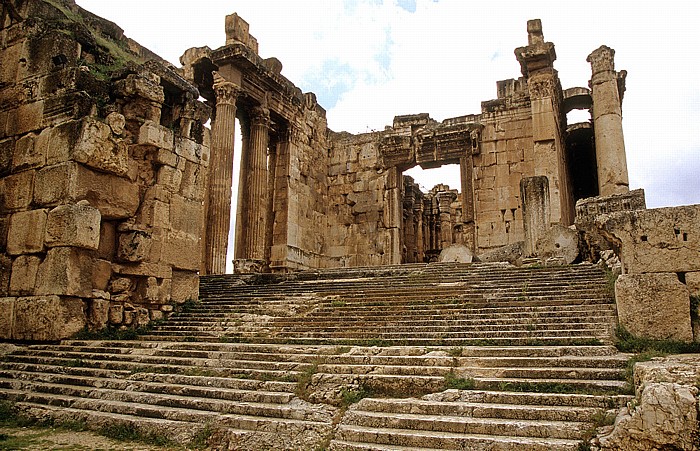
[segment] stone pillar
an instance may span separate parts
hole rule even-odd
[[[464,230],[464,241],[475,256],[477,254],[474,204],[473,181],[473,156],[471,150],[468,150],[468,154],[460,159],[460,166],[462,213],[462,219]]]
[[[265,250],[267,229],[268,211],[268,153],[270,122],[270,114],[268,109],[263,107],[252,108],[251,114],[249,175],[249,184],[248,188],[249,196],[249,204],[246,212],[248,219],[247,223],[248,227],[246,243],[246,259],[264,261],[266,254]]]
[[[439,213],[441,229],[440,228],[439,246],[439,250],[449,247],[453,242],[453,225],[451,210],[451,204],[455,197],[454,193],[448,192],[439,192],[438,197]]]
[[[237,201],[234,259],[244,259],[247,253],[246,246],[246,239],[248,228],[247,222],[248,218],[246,213],[249,202],[249,189],[248,182],[250,151],[250,130],[248,122],[241,120],[241,132],[242,136],[239,181]]]
[[[525,236],[525,252],[526,256],[532,256],[535,252],[537,240],[547,231],[551,224],[550,203],[549,182],[546,176],[536,176],[521,179],[520,186],[522,203],[523,221]]]
[[[424,262],[425,245],[424,238],[424,217],[423,200],[421,197],[414,205],[414,215],[416,219],[416,230],[415,234],[416,250],[416,262],[420,263]]]
[[[208,274],[225,274],[226,262],[226,256],[230,223],[231,194],[236,112],[236,101],[240,91],[240,87],[217,76],[214,86],[216,97],[216,116],[212,131],[212,144],[211,149],[206,232],[206,256],[205,269]]]
[[[621,102],[622,96],[621,90],[626,72],[616,72],[614,68],[614,50],[606,46],[602,46],[588,56],[587,61],[591,63],[592,73],[590,84],[593,102],[592,113],[595,141],[599,190],[600,196],[606,196],[628,192],[629,184],[622,124]]]

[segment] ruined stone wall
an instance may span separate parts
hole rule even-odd
[[[482,103],[481,121],[484,125],[480,153],[474,156],[474,196],[477,243],[480,250],[487,250],[524,240],[522,208],[520,196],[520,182],[522,178],[535,175],[535,161],[532,133],[532,117],[526,82],[522,78],[517,80],[506,80],[498,83],[498,99]]]
[[[277,179],[281,181],[276,187],[275,235],[272,256],[271,268],[301,269],[339,266],[333,257],[332,252],[328,252],[332,238],[329,218],[333,216],[329,199],[328,179],[329,167],[326,116],[315,109],[306,109],[302,120],[293,126],[288,147],[288,156],[278,161]]]
[[[329,218],[328,256],[339,266],[371,266],[401,263],[401,256],[399,231],[400,223],[399,193],[400,187],[396,168],[382,169],[380,164],[379,141],[381,135],[376,132],[354,136],[347,134],[336,134],[332,136],[330,149],[329,196],[331,211]]]
[[[129,50],[130,43],[121,39],[118,27],[86,13],[71,2],[33,1],[3,5],[0,58],[3,62],[0,77],[0,312],[3,322],[0,339],[51,340],[67,337],[87,326],[96,330],[107,325],[143,325],[166,316],[173,308],[172,303],[197,297],[202,206],[209,152],[209,134],[202,124],[208,117],[208,108],[196,102],[198,91],[161,63],[140,64],[141,53]]]

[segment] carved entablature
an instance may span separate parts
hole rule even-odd
[[[414,150],[411,144],[411,137],[406,135],[400,135],[392,134],[383,137],[379,145],[380,160],[383,167],[404,166],[410,166],[414,161]]]
[[[416,163],[425,168],[435,167],[447,163],[453,163],[458,162],[468,149],[471,151],[471,133],[469,127],[464,125],[453,126],[435,129],[427,129],[417,134],[416,155]]]

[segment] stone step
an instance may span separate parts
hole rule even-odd
[[[312,428],[316,426],[329,426],[333,415],[325,415],[327,421],[320,421],[316,419],[271,418],[253,415],[237,414],[231,414],[200,409],[194,405],[187,407],[176,407],[161,405],[154,405],[136,400],[130,400],[124,401],[113,399],[108,400],[48,393],[17,391],[19,390],[0,389],[3,398],[15,402],[22,402],[89,411],[95,411],[175,421],[199,423],[215,422],[220,425],[234,428],[254,431],[275,428],[287,428],[287,431],[294,430],[302,430],[306,427]],[[134,398],[130,392],[121,392],[125,399]]]
[[[19,389],[24,381],[62,386],[87,387],[102,389],[119,390],[128,390],[144,392],[208,398],[244,402],[285,404],[292,400],[294,387],[284,387],[287,391],[273,391],[267,390],[258,383],[253,386],[235,389],[223,387],[219,384],[208,386],[145,381],[132,378],[122,379],[75,376],[52,373],[38,373],[4,370],[0,369],[0,387]]]
[[[343,443],[360,443],[373,444],[369,447],[360,449],[375,449],[374,444],[406,447],[416,449],[466,449],[476,451],[575,451],[581,440],[504,436],[408,430],[388,428],[376,428],[342,424],[336,434],[337,439],[331,442],[330,449],[335,450],[342,450],[359,449],[346,447]]]
[[[411,413],[391,413],[364,411],[359,408],[351,408],[343,418],[343,425],[349,425],[381,429],[396,429],[467,434],[512,436],[523,437],[537,437],[580,440],[587,429],[591,428],[591,423],[587,422],[567,421],[536,420],[489,417],[484,418],[468,416],[452,415],[435,415]]]
[[[0,390],[7,390],[27,392],[35,394],[46,394],[66,397],[125,403],[146,404],[152,406],[224,413],[249,416],[310,421],[322,421],[328,417],[328,412],[323,418],[319,418],[319,414],[303,401],[297,400],[292,403],[276,403],[232,400],[219,397],[196,396],[192,393],[180,393],[170,394],[139,390],[137,386],[131,386],[127,389],[123,388],[101,388],[41,382],[34,380],[15,381],[14,383],[6,379],[0,379]]]

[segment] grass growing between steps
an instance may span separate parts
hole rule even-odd
[[[615,345],[620,352],[635,353],[642,353],[655,352],[661,354],[677,354],[700,353],[700,342],[692,342],[688,343],[674,340],[658,340],[638,337],[633,335],[622,326],[618,326],[616,330],[616,340]]]
[[[135,328],[124,328],[124,329],[112,326],[111,325],[99,330],[93,331],[89,330],[87,327],[76,333],[71,339],[74,340],[93,340],[116,341],[129,341],[136,340],[139,335],[146,334],[153,330],[157,326],[163,323],[164,320],[150,321],[149,324]]]
[[[634,365],[637,363],[651,360],[657,357],[664,357],[671,354],[677,354],[700,353],[700,342],[694,342],[689,343],[673,340],[658,340],[638,337],[632,334],[622,326],[618,326],[616,330],[616,340],[615,345],[619,351],[636,354],[628,361],[626,368],[625,375],[627,384],[626,393],[630,394],[634,394],[635,390],[634,377]],[[697,313],[697,300],[694,306]],[[691,310],[692,308],[692,297],[691,299]]]
[[[444,376],[444,388],[447,389],[470,390],[474,390],[476,387],[476,381],[472,378],[462,378],[457,376],[454,372],[451,371]]]

